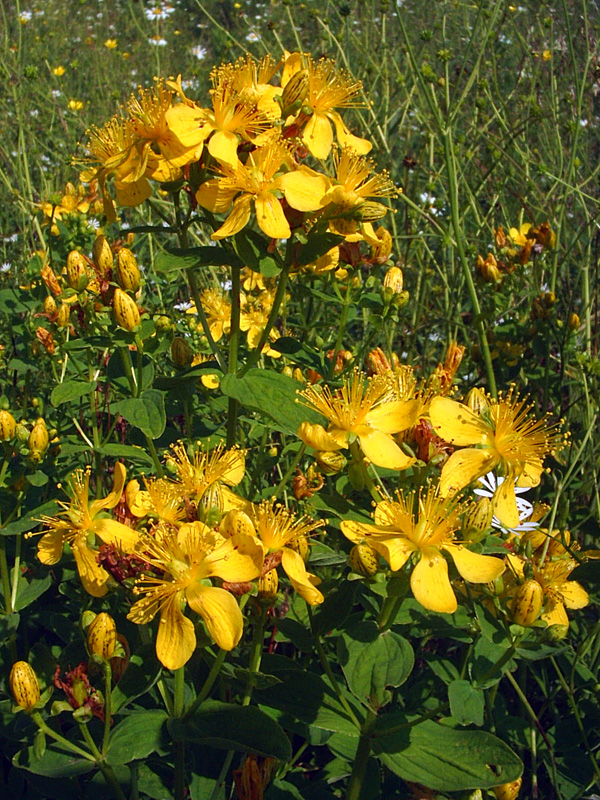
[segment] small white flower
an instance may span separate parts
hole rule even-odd
[[[261,38],[259,34],[253,31],[252,31],[246,36],[246,40],[254,43],[260,41]]]
[[[226,280],[221,283],[222,288],[226,290],[226,291],[230,291],[232,288],[232,281],[230,280]]]
[[[21,22],[25,23],[32,19],[32,12],[27,10],[20,12],[19,18]]]
[[[192,307],[192,303],[188,301],[183,301],[185,302],[181,302],[174,305],[174,309],[178,311],[186,311]]]
[[[149,43],[155,46],[166,46],[168,41],[163,38],[156,36],[154,36],[148,40]]]
[[[8,262],[3,262],[0,266],[0,273],[6,273],[10,271],[11,269],[11,264]]]
[[[163,20],[168,18],[175,10],[173,6],[167,4],[163,5],[156,5],[150,8],[145,8],[145,14],[147,19],[152,21],[157,20]]]
[[[192,53],[198,60],[202,60],[206,57],[207,53],[207,49],[199,45],[197,45],[192,48]]]

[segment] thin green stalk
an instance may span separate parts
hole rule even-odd
[[[227,651],[220,649],[211,667],[210,671],[200,692],[192,704],[188,707],[183,716],[184,719],[192,715],[208,696],[218,676],[224,661],[227,655]]]
[[[286,486],[290,477],[298,465],[306,450],[306,445],[302,444],[287,470],[279,482],[273,493],[273,497],[278,497],[280,493]]]
[[[79,727],[83,737],[88,745],[101,772],[106,782],[111,789],[117,800],[128,800],[121,787],[111,766],[105,761],[103,756],[98,749],[89,731],[86,723],[80,722]]]
[[[353,761],[352,771],[345,800],[358,800],[366,772],[367,765],[371,750],[371,732],[377,718],[376,714],[371,710],[369,710],[362,727],[359,741],[355,757]]]
[[[207,317],[201,302],[196,276],[192,268],[186,270],[186,276],[189,284],[196,309],[197,316],[202,326],[203,332],[207,339],[210,348],[220,368],[223,372],[227,371],[225,360],[218,345],[217,345],[211,332]]]
[[[346,292],[342,306],[336,339],[329,368],[329,379],[332,380],[335,373],[335,369],[338,353],[340,352],[347,326],[349,308],[351,300],[351,281],[348,280],[346,288]]]
[[[175,743],[175,767],[174,796],[175,800],[184,800],[185,796],[185,744],[182,740]],[[180,719],[184,713],[185,668],[181,667],[174,672],[173,716]]]
[[[42,730],[45,734],[59,743],[68,750],[89,761],[96,762],[96,757],[89,752],[84,750],[66,739],[49,727],[43,719],[39,711],[35,711],[31,713],[31,717],[40,730]]]
[[[353,460],[361,469],[365,486],[371,495],[372,498],[376,503],[381,501],[382,497],[369,473],[368,468],[364,463],[364,459],[359,449],[358,443],[355,440],[349,447]]]
[[[164,478],[164,471],[159,459],[154,443],[151,437],[145,434],[146,441],[148,446],[149,452],[152,458],[157,474],[159,478]]]
[[[238,368],[238,357],[240,337],[241,293],[241,283],[240,268],[233,266],[231,270],[232,287],[231,292],[231,324],[228,365],[227,371],[229,375],[236,376]],[[235,398],[229,396],[228,405],[227,428],[227,447],[232,447],[236,442],[237,421],[239,404]]]
[[[250,656],[249,671],[247,683],[242,702],[242,706],[246,706],[250,704],[253,691],[256,684],[256,675],[260,668],[264,643],[264,631],[267,618],[267,608],[263,607],[256,621],[253,633]]]
[[[404,599],[404,596],[389,596],[385,598],[378,620],[378,626],[380,633],[383,633],[391,628]]]
[[[104,681],[104,712],[105,716],[103,737],[101,753],[105,756],[108,748],[111,726],[112,702],[112,672],[110,662],[107,658],[103,663]]]
[[[14,609],[19,587],[21,553],[22,539],[22,535],[20,532],[15,538],[15,555],[13,569],[13,579],[11,597],[10,608],[11,612]]]

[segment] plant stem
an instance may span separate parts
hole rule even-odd
[[[206,337],[210,348],[221,370],[226,373],[226,365],[222,354],[214,339],[204,310],[201,301],[197,283],[196,276],[192,268],[186,270],[186,275],[192,294],[196,308],[196,312],[202,326],[204,334]]]
[[[107,764],[103,756],[98,749],[88,729],[87,724],[80,722],[79,725],[80,730],[93,755],[96,762],[106,782],[110,787],[117,800],[127,800],[127,799],[121,787],[111,766]]]
[[[243,707],[250,704],[252,695],[256,682],[256,675],[259,671],[262,658],[262,654],[264,642],[264,631],[267,618],[267,609],[263,607],[256,621],[253,633],[253,637],[251,647],[248,679],[242,703]]]
[[[355,757],[353,763],[348,789],[346,796],[346,800],[358,800],[364,779],[371,748],[371,730],[377,717],[373,711],[369,709],[364,723],[361,729],[361,733]]]
[[[175,769],[174,796],[175,800],[184,800],[185,794],[185,743],[182,741],[177,741],[175,745]],[[173,716],[180,719],[184,713],[185,667],[182,666],[174,672]]]
[[[43,719],[39,711],[35,711],[31,713],[31,717],[40,730],[41,730],[48,736],[61,744],[67,749],[81,757],[89,761],[96,761],[96,759],[91,753],[86,751],[72,743],[49,727]]]
[[[231,328],[229,345],[228,374],[237,375],[240,332],[241,300],[241,279],[239,267],[231,267],[232,284],[231,297]],[[232,447],[236,441],[237,420],[239,404],[235,398],[229,396],[228,405],[227,428],[227,447]]]
[[[201,704],[205,700],[213,686],[219,674],[222,665],[227,655],[227,651],[220,649],[212,665],[201,691],[193,702],[188,708],[183,716],[183,718],[190,716]]]
[[[103,756],[105,756],[108,748],[110,733],[112,706],[112,689],[111,685],[112,679],[112,672],[109,660],[106,659],[103,666],[104,672],[104,699],[105,703],[104,708],[105,717],[103,738],[101,751]]]

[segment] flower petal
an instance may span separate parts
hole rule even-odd
[[[448,565],[439,551],[434,548],[427,548],[421,551],[421,558],[411,574],[410,584],[415,598],[422,606],[432,611],[443,613],[454,613],[457,608],[457,602],[448,577]]]
[[[483,419],[465,405],[445,397],[435,397],[431,402],[429,411],[431,422],[437,435],[449,443],[459,446],[482,444],[489,444],[492,432],[490,426],[485,423]]]
[[[282,566],[296,592],[310,605],[316,605],[322,603],[324,600],[323,594],[314,586],[321,581],[315,576],[307,572],[304,560],[298,553],[288,548],[282,548]]]
[[[562,597],[565,607],[572,609],[579,609],[589,605],[589,596],[585,589],[576,581],[567,581],[556,588]]]
[[[239,142],[237,135],[232,132],[226,131],[216,131],[210,138],[208,142],[208,149],[211,155],[220,162],[233,168],[237,166],[238,162],[237,149]]]
[[[289,224],[286,219],[281,203],[277,197],[270,192],[264,191],[257,195],[255,199],[255,207],[258,225],[265,234],[270,237],[275,239],[282,238],[289,238],[291,231]]]
[[[131,553],[139,540],[139,536],[138,532],[116,520],[100,518],[93,521],[92,526],[93,531],[104,543],[114,545],[126,553]]]
[[[239,607],[233,595],[221,588],[213,587],[208,587],[198,583],[194,583],[186,588],[186,597],[190,607],[202,617],[211,636],[220,648],[224,650],[232,650],[240,641],[243,631],[243,618]]]
[[[420,402],[417,400],[402,400],[382,403],[368,412],[365,418],[365,423],[381,432],[388,434],[393,434],[408,429],[416,422],[420,407]]]
[[[548,626],[557,625],[562,625],[568,628],[569,624],[569,620],[563,603],[559,600],[549,600],[545,607],[541,617],[547,624]]]
[[[250,219],[252,195],[245,194],[235,199],[231,212],[221,227],[211,235],[211,239],[218,240],[234,235],[244,228]]]
[[[174,592],[166,601],[162,607],[156,642],[156,651],[158,659],[167,669],[176,670],[183,666],[191,658],[196,646],[196,639],[193,622],[189,618],[185,617],[181,609],[181,592]]]
[[[289,205],[298,211],[305,212],[315,211],[321,209],[321,200],[329,188],[329,181],[326,176],[313,171],[307,167],[302,167],[279,177],[278,182]]]
[[[361,448],[365,456],[374,464],[381,467],[398,470],[403,470],[408,468],[414,463],[415,459],[408,456],[404,453],[392,438],[391,436],[378,430],[371,429],[366,426],[361,426],[356,432],[359,438]]]
[[[259,576],[262,569],[264,554],[264,549],[261,543],[254,535],[241,532],[236,532],[222,545],[206,556],[205,560],[208,570],[208,575],[215,575],[226,581],[233,582],[239,582],[250,581]]]
[[[144,177],[133,183],[124,183],[114,180],[116,198],[119,205],[129,207],[134,207],[139,205],[149,198],[153,192],[150,183]]]
[[[543,465],[541,461],[530,461],[525,464],[523,471],[519,477],[516,486],[528,488],[538,486],[540,482],[543,471]]]
[[[87,544],[85,540],[85,536],[78,536],[72,543],[71,547],[73,552],[82,584],[85,590],[91,595],[95,597],[101,597],[105,595],[107,591],[106,585],[109,575],[96,561],[95,553]]]
[[[504,481],[497,487],[492,500],[494,514],[503,525],[508,528],[515,528],[519,525],[520,521],[515,491],[515,479],[513,473],[509,472]]]
[[[340,449],[346,445],[341,444],[325,430],[323,426],[319,424],[312,424],[308,422],[303,422],[299,427],[297,433],[298,437],[310,447],[320,451],[332,452]]]
[[[60,529],[45,533],[38,542],[37,556],[41,563],[50,566],[58,563],[62,555],[63,549],[63,535]]]
[[[337,112],[333,111],[329,111],[328,116],[333,122],[335,126],[338,141],[341,146],[350,148],[360,155],[365,155],[371,151],[372,147],[372,143],[367,140],[351,134],[349,130],[343,121],[341,115]]]
[[[234,198],[239,190],[235,189],[223,188],[223,182],[219,179],[211,179],[201,184],[195,196],[198,203],[203,207],[215,213],[226,213],[230,208]]]
[[[443,547],[451,556],[461,577],[465,580],[471,583],[486,583],[494,580],[502,574],[505,569],[505,565],[503,561],[497,558],[476,553],[459,544],[447,544]]]
[[[304,128],[302,139],[308,148],[312,155],[321,160],[327,159],[333,144],[333,130],[326,114],[316,110]]]
[[[447,461],[442,470],[439,487],[440,495],[445,496],[454,493],[467,486],[478,478],[491,470],[497,464],[494,457],[488,450],[470,448],[454,452]]]

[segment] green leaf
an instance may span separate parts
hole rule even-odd
[[[168,718],[167,713],[161,709],[149,710],[145,709],[131,714],[118,723],[112,731],[109,741],[107,752],[107,759],[111,765],[127,764],[133,760],[146,758],[151,753],[161,749],[167,741],[165,723]]]
[[[414,666],[414,653],[408,641],[396,633],[389,631],[381,634],[376,623],[372,621],[363,621],[354,626],[338,639],[338,657],[349,687],[353,694],[362,701],[380,707],[391,699],[386,690],[388,686],[397,687],[406,681]]]
[[[265,414],[277,423],[282,431],[295,435],[302,421],[323,422],[322,417],[299,402],[297,392],[301,385],[294,379],[270,370],[251,369],[242,379],[230,374],[225,375],[221,381],[220,387],[224,394],[237,400],[245,407]]]
[[[106,456],[120,458],[137,459],[149,464],[154,464],[153,460],[145,450],[138,446],[124,445],[117,443],[108,443],[96,448],[95,452],[99,453]]]
[[[259,272],[266,277],[274,277],[281,272],[281,268],[272,254],[268,251],[269,240],[259,233],[248,229],[244,229],[235,235],[235,245],[242,262],[247,266],[254,271]]]
[[[66,381],[54,387],[50,397],[52,405],[56,407],[64,403],[76,400],[94,391],[97,385],[96,381],[83,382],[81,381]]]
[[[52,743],[46,747],[41,758],[36,758],[35,747],[28,747],[16,754],[13,758],[12,762],[15,767],[40,775],[52,778],[67,778],[91,772],[96,767],[94,762],[83,758],[68,750],[58,743]]]
[[[153,266],[159,272],[170,272],[178,270],[184,270],[197,267],[218,266],[230,266],[242,268],[244,264],[235,253],[219,246],[201,246],[193,248],[164,250],[158,254],[154,260]]]
[[[403,714],[391,714],[379,718],[373,741],[373,750],[390,770],[405,780],[418,783],[434,790],[446,792],[474,789],[485,789],[516,780],[522,774],[523,765],[519,757],[501,740],[492,734],[481,731],[463,731],[450,728],[431,721],[426,721],[395,732],[386,733],[385,729],[402,723]]]
[[[4,640],[12,633],[18,629],[20,618],[19,613],[15,612],[12,613],[0,615],[0,638]]]
[[[280,725],[258,708],[250,706],[241,706],[215,701],[206,701],[193,715],[186,719],[171,718],[168,723],[169,734],[177,741],[182,741],[206,744],[221,748],[252,752],[262,755],[286,760],[291,757],[291,747],[290,742]]]
[[[316,608],[313,617],[313,630],[316,635],[324,635],[341,628],[351,612],[354,602],[354,597],[358,588],[358,583],[345,581],[326,593],[325,601]]]
[[[472,686],[469,681],[458,679],[451,682],[448,687],[448,695],[452,716],[462,725],[474,724],[478,726],[482,726],[484,721],[484,698],[483,691]]]
[[[117,405],[118,411],[129,423],[138,428],[145,434],[153,439],[159,438],[166,427],[166,419],[163,394],[159,391],[154,389],[147,389],[139,398],[130,398],[119,401]]]
[[[344,241],[344,237],[342,236],[330,233],[324,233],[313,236],[309,236],[307,243],[296,250],[295,256],[298,265],[303,266],[313,262],[326,253],[335,246]]]
[[[30,605],[48,589],[52,583],[52,576],[49,574],[40,579],[34,577],[29,583],[24,577],[20,577],[19,588],[14,607],[14,611],[19,611]]]
[[[143,646],[132,655],[123,676],[112,691],[112,705],[114,714],[122,709],[125,705],[146,692],[157,682],[161,671],[161,666],[156,657],[154,645],[149,644]]]

